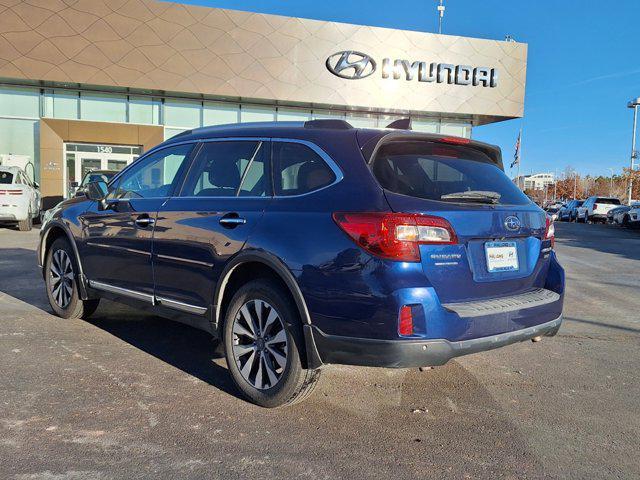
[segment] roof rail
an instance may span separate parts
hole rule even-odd
[[[388,125],[387,124],[386,128],[395,129],[408,130],[412,130],[411,118],[403,118],[394,121]]]
[[[304,122],[304,128],[334,129],[345,130],[351,129],[353,128],[351,124],[344,120],[334,119],[319,119],[317,120],[312,120]]]

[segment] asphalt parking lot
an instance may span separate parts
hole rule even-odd
[[[536,344],[528,342],[460,359],[431,371],[336,367],[326,370],[314,395],[307,402],[287,409],[266,410],[241,401],[227,376],[224,360],[214,359],[209,337],[198,331],[104,301],[91,321],[64,321],[51,315],[35,260],[37,230],[27,233],[0,228],[0,478],[35,479],[172,478],[356,478],[640,478],[640,232],[607,226],[560,223],[556,229],[558,254],[567,274],[565,321],[559,335]]]

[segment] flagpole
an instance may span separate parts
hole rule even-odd
[[[517,169],[518,187],[522,189],[524,192],[524,183],[521,187],[520,182],[521,182],[520,173],[521,159],[522,143],[522,127],[520,128],[519,137],[519,143],[517,153]]]

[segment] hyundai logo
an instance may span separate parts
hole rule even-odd
[[[505,218],[504,224],[507,230],[514,231],[518,231],[521,227],[521,221],[515,216],[509,216]]]
[[[328,70],[335,75],[342,78],[352,80],[365,78],[371,75],[376,71],[377,65],[374,59],[363,53],[356,51],[342,51],[334,54],[328,57],[325,64]]]

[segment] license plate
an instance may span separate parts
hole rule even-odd
[[[488,273],[498,272],[514,271],[518,270],[519,266],[516,242],[485,242],[485,248]]]

